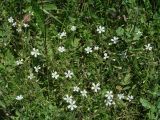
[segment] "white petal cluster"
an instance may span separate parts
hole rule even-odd
[[[25,23],[22,25],[26,28],[30,26],[29,25]]]
[[[35,58],[39,55],[40,55],[39,51],[40,50],[33,48],[31,52],[31,55],[35,57]]]
[[[61,47],[58,47],[58,51],[62,53],[66,51],[66,50],[63,46],[59,46]]]
[[[69,70],[64,73],[66,78],[72,78],[73,74],[74,75],[72,71]]]
[[[20,101],[21,100],[23,99],[23,96],[21,95],[17,96],[16,95],[16,100]]]
[[[143,33],[140,31],[139,31],[135,34],[142,36]]]
[[[74,86],[76,87],[73,87],[73,91],[75,92],[79,92],[80,90],[80,88],[78,86]]]
[[[100,89],[100,83],[94,84],[96,83],[92,83],[92,87],[91,88],[94,92],[98,92]]]
[[[14,21],[13,17],[9,17],[8,20],[9,23],[13,23]]]
[[[71,26],[71,31],[76,31],[76,26]]]
[[[118,99],[120,99],[120,100],[125,98],[124,94],[117,94]]]
[[[77,101],[74,101],[72,96],[66,95],[65,96],[63,99],[68,103],[70,104],[66,107],[72,111],[76,108],[77,108],[77,105],[74,103]]]
[[[83,97],[87,97],[87,91],[84,89],[85,90],[81,91],[80,92]]]
[[[22,28],[20,27],[19,27],[15,30],[20,33],[21,31],[22,33]]]
[[[106,106],[108,106],[115,105],[115,102],[111,99],[107,99],[104,101]]]
[[[52,78],[57,79],[58,79],[59,75],[57,72],[58,71],[53,71],[52,74]]]
[[[34,67],[35,72],[37,72],[38,73],[41,68],[39,65]]]
[[[68,103],[70,103],[71,102],[73,97],[68,95],[68,94],[64,96],[66,97],[62,98]]]
[[[63,39],[61,38],[66,37],[66,32],[64,31],[58,34],[59,38],[59,39]]]
[[[16,27],[17,26],[17,22],[15,22],[11,24],[13,25],[11,26]]]
[[[106,97],[105,102],[106,106],[110,106],[115,104],[115,102],[113,100],[113,92],[111,91],[107,91],[105,97]]]
[[[77,105],[74,103],[77,101],[72,100],[67,107],[69,109],[72,111],[76,108],[77,108]]]
[[[30,72],[30,76],[29,74],[28,79],[32,80],[35,76],[34,76],[32,72]]]
[[[118,42],[119,38],[114,36],[111,40],[112,43],[115,44]]]
[[[132,95],[128,95],[127,98],[127,99],[130,103],[133,99],[133,96]]]
[[[144,45],[146,50],[151,51],[152,49],[152,47],[150,43],[146,45]]]
[[[18,60],[16,61],[16,65],[22,65],[23,63],[23,59]]]
[[[104,32],[105,32],[105,27],[101,26],[98,26],[97,28],[97,32],[100,34]]]
[[[92,48],[90,47],[86,47],[85,50],[87,54],[92,53]]]
[[[104,55],[103,59],[105,59],[105,60],[109,58],[109,55],[106,53],[104,53]]]
[[[99,46],[95,46],[94,49],[94,50],[98,51],[96,50],[99,50]]]
[[[119,100],[123,100],[124,99],[129,101],[130,102],[135,98],[131,95],[124,96],[124,94],[120,93],[122,94],[117,94],[117,96]]]

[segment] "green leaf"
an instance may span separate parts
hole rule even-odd
[[[80,40],[81,39],[74,39],[72,42],[72,46],[74,47],[78,47]]]
[[[140,38],[140,37],[136,35],[137,36],[134,36],[133,40],[139,40]]]
[[[160,110],[160,99],[158,102],[157,108]]]
[[[121,27],[119,27],[116,31],[117,35],[119,36],[123,36],[124,34],[124,29]]]
[[[57,6],[54,4],[45,4],[44,7],[45,10],[49,11],[53,10],[57,10]]]
[[[140,101],[143,107],[147,108],[145,109],[150,109],[152,106],[150,102],[143,98],[140,98]]]
[[[5,55],[5,65],[9,65],[13,66],[15,62],[15,59],[11,52],[11,51],[8,50]],[[1,67],[2,67],[2,66],[1,65]]]
[[[0,103],[0,107],[6,108],[5,107],[5,102],[4,104],[1,100]]]
[[[139,40],[142,35],[141,30],[137,28],[135,28],[133,40]]]
[[[156,107],[152,105],[151,108],[151,112],[153,112],[153,113],[157,111]]]
[[[145,8],[149,10],[152,10],[152,5],[151,5],[149,0],[143,0],[144,4],[145,4]]]
[[[40,28],[43,33],[45,32],[45,26],[44,21],[45,21],[43,12],[40,8],[40,7],[36,1],[32,0],[31,2],[33,11],[34,11],[36,19],[36,21],[38,24]]]
[[[4,37],[5,36],[4,32],[0,30],[0,37]]]
[[[129,73],[127,73],[125,77],[121,83],[123,85],[127,85],[131,83],[131,74]]]

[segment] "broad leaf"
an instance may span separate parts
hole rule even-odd
[[[152,106],[150,102],[143,98],[140,98],[140,101],[143,107],[147,108],[145,109],[150,109]]]

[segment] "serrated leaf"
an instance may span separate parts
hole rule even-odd
[[[127,85],[131,83],[131,79],[130,81],[131,77],[131,74],[129,73],[127,73],[125,77],[122,81],[121,84],[123,85]]]

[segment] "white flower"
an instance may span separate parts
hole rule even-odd
[[[32,52],[31,50],[31,56],[32,54],[35,58],[36,57],[39,55],[40,55],[40,54],[38,49],[33,48]]]
[[[106,106],[111,106],[112,104],[112,102],[110,101],[105,101]]]
[[[117,43],[119,38],[114,36],[111,40],[113,43],[114,44],[116,44]]]
[[[92,48],[90,47],[86,47],[88,48],[85,48],[86,53],[88,54],[92,52]]]
[[[151,51],[152,49],[152,48],[151,44],[147,44],[146,46],[145,44],[145,49]]]
[[[53,78],[57,79],[59,76],[59,74],[55,71],[53,71],[52,74],[52,78]]]
[[[96,91],[100,90],[100,85],[101,84],[97,83],[98,84],[92,83],[92,85],[91,89],[95,91],[93,92],[98,92]]]
[[[17,23],[15,22],[11,25],[14,27],[16,27]]]
[[[17,30],[17,32],[22,32],[22,31],[21,27],[19,27],[15,30]]]
[[[110,45],[112,45],[112,43],[107,44]]]
[[[23,63],[23,59],[18,60],[16,61],[16,65],[22,65]]]
[[[64,73],[66,78],[72,78],[73,74],[73,71],[72,73],[69,69],[68,71]]]
[[[132,95],[128,95],[127,98],[127,99],[130,103],[131,100],[133,100],[133,96]]]
[[[141,36],[142,34],[141,30],[140,32],[139,30],[136,34]]]
[[[76,86],[74,87],[73,88],[74,93],[75,92],[79,92],[80,88]]]
[[[11,17],[9,17],[8,20],[9,23],[13,23],[14,21],[15,20]]]
[[[107,91],[106,95],[105,96],[107,99],[112,100],[113,98],[113,92],[111,91]]]
[[[62,39],[62,37],[66,37],[66,32],[64,30],[63,32],[58,34],[59,38]]]
[[[99,50],[99,48],[100,47],[96,46],[95,45],[94,50]]]
[[[123,58],[127,58],[127,52],[125,52],[127,51],[123,52],[120,54]]]
[[[41,68],[39,65],[34,67],[35,71],[35,72],[39,73],[38,72]]]
[[[82,96],[87,97],[87,92],[88,91],[84,90],[80,92]]]
[[[29,11],[29,14],[33,16],[34,14],[34,12],[33,11]]]
[[[72,26],[71,29],[71,31],[76,31],[76,26]]]
[[[120,100],[123,99],[124,99],[124,94],[117,94],[117,96]]]
[[[72,98],[74,97],[67,95],[66,94],[64,98],[63,98],[67,103],[71,103],[72,102]]]
[[[115,102],[112,100],[105,100],[106,107],[107,106],[115,105]]]
[[[61,53],[66,51],[66,50],[63,46],[59,46],[61,47],[58,47],[58,51],[61,52]]]
[[[68,106],[67,106],[69,110],[70,108],[71,112],[73,110],[78,107],[75,105],[75,101],[72,100]]]
[[[103,59],[105,59],[109,58],[108,54],[106,53],[104,53],[104,55]]]
[[[29,25],[25,23],[22,25],[26,28],[30,26]]]
[[[33,73],[30,73],[30,76],[29,74],[28,79],[32,80],[34,77]]]
[[[16,100],[20,100],[19,101],[23,99],[23,96],[21,95],[17,96],[16,95]]]
[[[100,33],[105,32],[105,27],[101,26],[99,26],[97,27],[97,31],[100,35]]]

